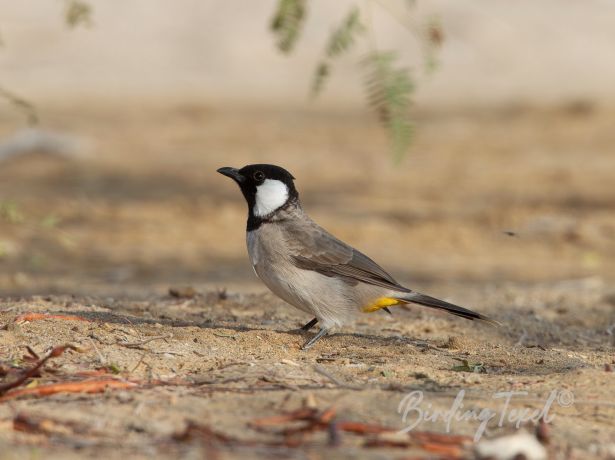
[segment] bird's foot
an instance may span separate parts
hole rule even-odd
[[[310,349],[319,339],[328,334],[329,330],[327,329],[322,328],[315,336],[303,345],[301,349],[304,351]]]

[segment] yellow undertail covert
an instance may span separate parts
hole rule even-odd
[[[404,302],[398,299],[386,297],[381,297],[376,300],[372,303],[362,308],[362,312],[370,313],[381,309],[390,306],[396,305]]]

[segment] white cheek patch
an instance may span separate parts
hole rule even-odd
[[[262,217],[271,213],[285,204],[289,196],[288,188],[282,181],[267,179],[262,184],[256,187],[257,189],[255,200],[255,205],[253,211],[255,216]]]

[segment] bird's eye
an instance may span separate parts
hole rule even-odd
[[[264,180],[265,179],[265,175],[264,173],[260,171],[256,171],[253,175],[254,180],[258,182],[260,182]]]

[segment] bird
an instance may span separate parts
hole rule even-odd
[[[298,309],[315,317],[300,329],[307,332],[318,323],[321,329],[301,347],[305,350],[309,349],[324,336],[352,322],[362,313],[369,313],[381,310],[391,313],[388,307],[406,304],[416,304],[445,311],[470,320],[480,320],[493,324],[498,324],[486,316],[448,302],[414,291],[400,284],[378,264],[366,255],[331,234],[311,219],[302,207],[292,174],[280,166],[269,164],[250,164],[240,169],[229,167],[218,168],[217,172],[234,180],[239,187],[248,205],[246,239],[249,258],[255,273],[273,293]]]

